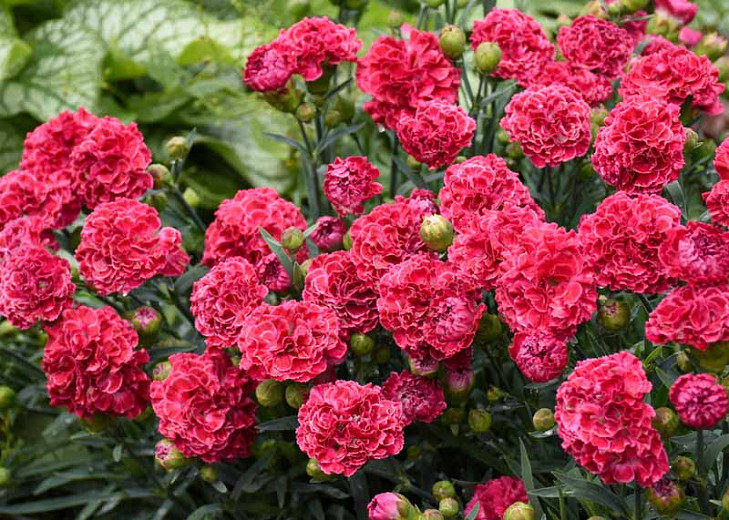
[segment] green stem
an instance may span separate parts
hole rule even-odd
[[[177,184],[173,185],[172,193],[173,197],[180,203],[192,219],[195,225],[201,232],[205,233],[206,229],[204,224],[198,215],[194,208],[191,207],[185,199]]]
[[[390,173],[390,195],[393,199],[396,194],[398,186],[398,170],[397,165],[395,161],[398,151],[398,142],[397,138],[393,132],[392,137],[392,155]]]

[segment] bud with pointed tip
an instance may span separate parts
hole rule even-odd
[[[535,511],[533,507],[526,503],[518,501],[509,506],[504,513],[503,520],[535,520]]]
[[[167,439],[161,439],[155,446],[155,462],[167,471],[182,468],[189,464],[189,460],[178,449],[174,447],[173,443]]]
[[[285,393],[285,398],[286,402],[291,408],[298,409],[301,407],[308,396],[309,392],[309,386],[303,383],[290,383],[286,386]]]
[[[465,403],[468,399],[475,383],[475,372],[469,368],[464,369],[447,370],[444,379],[444,391],[447,402],[451,404],[460,404]]]
[[[288,250],[289,252],[294,253],[298,251],[303,245],[305,241],[304,233],[300,228],[290,227],[284,231],[281,237],[281,246]]]
[[[491,42],[482,42],[477,48],[475,54],[475,63],[479,72],[483,74],[488,74],[492,73],[497,69],[502,58],[502,53],[497,43]]]
[[[457,500],[451,497],[440,500],[439,505],[439,510],[443,517],[447,518],[451,518],[457,515],[460,510],[460,506]]]
[[[398,493],[378,493],[367,506],[369,520],[407,520],[413,510],[413,506],[406,497]]]
[[[468,423],[470,428],[473,433],[478,434],[486,433],[490,430],[492,422],[492,416],[490,412],[482,409],[473,409],[469,411],[468,418]]]
[[[440,48],[447,57],[453,60],[459,59],[463,54],[466,48],[466,34],[460,27],[453,25],[446,25],[441,31],[439,39]]]
[[[695,462],[691,458],[684,456],[679,456],[674,461],[671,467],[674,472],[680,481],[686,481],[692,478],[696,475],[697,467]]]
[[[277,381],[271,379],[269,380],[265,380],[259,383],[255,391],[257,401],[261,406],[268,407],[272,407],[276,406],[282,402],[284,398],[284,388],[282,384]]]
[[[553,411],[547,408],[542,408],[537,410],[533,416],[533,424],[536,429],[541,432],[547,431],[554,427],[555,423],[555,417]]]
[[[166,144],[166,149],[168,154],[171,159],[176,160],[184,159],[189,154],[190,148],[185,137],[179,136],[175,136],[168,140]]]
[[[168,361],[163,361],[154,366],[152,374],[153,380],[158,381],[163,381],[169,376],[171,369],[171,363]]]
[[[684,154],[690,153],[702,144],[697,133],[693,129],[689,128],[685,128],[685,133],[686,137],[684,147]]]
[[[433,251],[440,252],[446,251],[451,244],[454,236],[453,227],[450,221],[444,217],[438,214],[435,214],[424,217],[420,229],[420,236],[428,248]]]
[[[663,515],[675,513],[685,501],[685,494],[681,486],[677,483],[665,478],[659,481],[652,487],[647,490],[647,496],[648,500],[658,513]]]
[[[200,468],[199,472],[201,479],[207,482],[214,482],[218,481],[218,472],[216,468],[211,465],[205,465]]]
[[[375,343],[372,338],[364,334],[358,333],[353,333],[350,338],[350,346],[355,356],[360,357],[368,355],[374,351]]]
[[[16,393],[11,387],[4,385],[0,385],[0,410],[4,410],[9,409],[15,405],[16,399]]]
[[[143,346],[151,346],[157,338],[162,321],[162,317],[160,313],[152,307],[144,306],[135,310],[131,318],[131,322],[138,334],[140,342]]]
[[[597,321],[606,331],[615,332],[622,330],[627,326],[630,320],[631,310],[629,305],[625,302],[621,300],[617,300],[610,298],[606,298],[601,301],[598,311]]]
[[[676,413],[669,408],[665,407],[656,409],[656,414],[652,422],[657,431],[665,438],[669,438],[674,435],[675,432],[679,425],[679,419]]]
[[[446,498],[452,498],[456,496],[456,491],[453,485],[450,481],[444,480],[435,483],[432,487],[432,493],[436,501],[440,501]]]

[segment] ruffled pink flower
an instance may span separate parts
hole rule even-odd
[[[710,114],[719,114],[724,110],[718,96],[725,90],[725,85],[718,81],[719,72],[706,56],[698,56],[687,49],[677,46],[672,49],[667,49],[644,56],[638,59],[623,78],[619,92],[625,99],[636,96],[644,96],[656,99],[662,99],[670,103],[681,105],[690,98],[691,106]]]
[[[0,260],[0,314],[16,327],[27,330],[40,320],[49,322],[57,319],[65,309],[69,308],[73,302],[72,297],[76,288],[71,278],[71,269],[67,260],[54,256],[39,244],[22,246],[13,250]]]
[[[78,188],[83,195],[85,205],[92,209],[103,203],[122,198],[135,199],[140,197],[153,186],[153,177],[145,170],[151,161],[151,153],[144,142],[144,138],[137,128],[136,123],[125,125],[116,118],[106,117],[99,120],[96,125],[72,151],[70,165],[79,181]]]
[[[543,87],[555,85],[559,85],[573,89],[578,94],[591,106],[596,106],[612,98],[613,90],[611,81],[607,78],[567,62],[557,61],[545,65],[539,73],[530,79],[528,87]]]
[[[285,268],[274,253],[270,253],[259,260],[255,267],[259,279],[262,284],[270,290],[276,292],[284,292],[289,290],[292,286],[292,280]],[[307,252],[302,249],[296,257],[302,257]]]
[[[348,252],[340,251],[322,255],[315,258],[309,267],[303,292],[303,300],[331,308],[337,315],[341,333],[346,338],[354,333],[361,333],[365,334],[375,329],[379,321],[379,317],[377,309],[377,294],[373,287],[363,282],[358,276],[357,269]]]
[[[722,284],[729,281],[729,233],[716,226],[691,220],[686,227],[677,227],[668,231],[665,241],[660,245],[659,256],[664,265],[666,272],[669,276],[677,278],[694,285],[707,284]]]
[[[677,179],[684,165],[683,151],[685,140],[685,131],[680,119],[680,107],[661,100],[647,97],[632,97],[618,104],[607,117],[597,136],[592,161],[594,168],[606,183],[628,192],[659,192],[669,183]]]
[[[341,219],[327,215],[319,217],[316,222],[316,227],[309,237],[321,252],[332,252],[342,248],[344,235],[348,232],[345,222]]]
[[[56,250],[60,247],[52,233],[47,227],[47,222],[41,217],[33,216],[35,217],[22,217],[11,221],[0,230],[0,263],[5,256],[14,250],[26,246],[40,246]]]
[[[402,405],[383,396],[381,388],[371,384],[361,385],[353,381],[338,380],[332,383],[317,385],[312,389],[308,399],[298,411],[299,426],[296,431],[297,445],[308,456],[317,460],[322,470],[328,474],[341,474],[350,477],[369,461],[387,458],[400,452],[404,444],[404,421]]]
[[[476,131],[476,123],[461,107],[441,100],[434,100],[420,103],[413,114],[406,113],[401,116],[397,124],[397,136],[404,150],[420,162],[425,163],[431,170],[453,163],[463,147],[469,147]]]
[[[522,481],[516,478],[505,476],[499,478],[493,479],[481,484],[476,485],[474,489],[474,494],[472,498],[467,504],[464,510],[464,514],[468,516],[477,503],[479,508],[474,520],[503,520],[504,513],[509,506],[516,502],[528,502],[529,499]]]
[[[677,378],[671,387],[669,393],[669,399],[674,406],[682,422],[691,428],[704,429],[712,428],[726,416],[729,405],[726,389],[719,383],[713,375],[704,373],[700,374],[685,374]]]
[[[672,290],[653,311],[645,326],[646,338],[653,343],[660,344],[675,342],[691,346],[704,351],[711,343],[729,341],[729,286],[725,285],[694,286],[686,285]]]
[[[572,89],[561,85],[555,85],[544,87],[532,87],[514,96],[505,108],[505,117],[501,119],[500,126],[509,133],[511,141],[519,142],[525,154],[539,168],[546,166],[555,166],[585,154],[590,146],[591,138],[590,120],[591,116],[590,106],[583,100],[582,96]]]
[[[180,276],[190,259],[181,247],[182,238],[180,232],[172,228],[162,227],[156,209],[132,199],[119,199],[98,206],[87,218],[81,233],[81,241],[75,253],[81,275],[95,290],[104,295],[118,292],[126,294],[157,275]]]
[[[295,61],[287,45],[279,40],[268,44],[257,47],[249,56],[243,74],[243,80],[248,87],[254,90],[262,92],[268,92],[282,90],[286,85],[294,72]]]
[[[59,185],[40,180],[28,171],[20,170],[14,170],[0,177],[0,230],[11,221],[24,216],[40,217],[48,229],[58,229],[68,224],[66,211],[71,211],[69,203],[65,198],[64,188]],[[73,219],[77,215],[81,205],[77,205]]]
[[[453,267],[428,254],[421,254],[390,268],[380,281],[380,296],[378,303],[381,324],[393,333],[394,341],[412,357],[420,359],[427,358],[442,360],[450,357],[470,347],[485,307],[479,303],[480,294],[461,280]]]
[[[241,333],[243,322],[250,312],[262,303],[268,292],[265,286],[259,283],[256,271],[245,259],[234,257],[217,264],[207,275],[194,283],[190,300],[190,311],[195,317],[195,328],[207,338],[206,342],[209,347],[224,348],[234,346]]]
[[[538,331],[531,333],[520,332],[514,335],[513,341],[509,349],[509,354],[525,377],[531,381],[541,383],[557,378],[565,369],[568,359],[568,351],[565,341],[556,338],[547,333]]]
[[[565,57],[571,64],[594,72],[612,79],[620,76],[633,50],[634,44],[633,39],[628,31],[607,20],[600,19],[592,15],[585,15],[575,19],[571,25],[560,27],[557,39],[559,47]]]
[[[277,306],[262,305],[252,311],[243,322],[237,345],[241,352],[241,366],[248,371],[251,377],[258,380],[271,379],[286,381],[306,382],[323,373],[330,365],[339,364],[346,355],[347,347],[340,337],[340,329],[336,313],[329,308],[312,303],[289,300]]]
[[[537,329],[551,334],[560,340],[573,336],[578,325],[588,320],[596,309],[597,291],[588,260],[583,254],[579,238],[574,231],[567,231],[552,223],[541,223],[528,228],[522,233],[517,247],[506,253],[502,266],[502,275],[498,282],[495,296],[501,315],[512,330],[527,332]]]
[[[516,9],[505,9],[497,8],[491,10],[484,19],[475,21],[470,39],[474,52],[483,42],[495,42],[502,51],[502,58],[494,75],[506,79],[515,78],[522,84],[526,84],[541,71],[542,67],[554,59],[555,50],[541,26],[536,20]]]
[[[200,457],[204,462],[211,463],[223,460],[229,461],[249,456],[251,452],[250,447],[256,436],[256,404],[249,394],[255,390],[255,383],[239,368],[233,365],[228,356],[218,350],[209,350],[204,354],[181,353],[170,356],[170,374],[162,381],[154,381],[151,386],[150,395],[153,409],[159,420],[158,432],[168,439],[187,457]]]
[[[327,165],[323,189],[325,195],[339,215],[343,216],[360,214],[364,212],[364,203],[382,192],[383,186],[375,181],[379,176],[379,170],[368,161],[367,157],[361,156],[351,156],[344,159],[337,157],[333,163]]]
[[[597,285],[615,291],[624,290],[653,294],[664,292],[677,281],[667,275],[659,255],[660,244],[666,240],[669,231],[680,226],[681,210],[658,195],[629,195],[624,192],[618,192],[603,200],[594,213],[583,215],[579,225],[579,235],[585,254],[594,267]]]
[[[44,351],[42,367],[47,379],[46,386],[50,399],[51,406],[62,406],[82,418],[88,419],[97,414],[134,418],[143,412],[148,405],[150,381],[142,366],[149,361],[149,354],[143,349],[137,349],[138,336],[131,324],[123,319],[110,307],[94,309],[84,306],[73,309],[66,309],[59,320],[46,328],[49,338]]]
[[[461,163],[450,166],[446,171],[444,178],[444,185],[439,195],[442,215],[451,221],[455,229],[464,233],[477,218],[493,210],[501,210],[507,204],[529,207],[542,216],[544,212],[533,200],[528,189],[520,180],[518,174],[510,170],[503,159],[492,153],[487,156],[475,156]]]
[[[684,24],[689,24],[697,14],[698,6],[688,0],[655,0],[655,6],[657,11],[662,11],[679,19]]]
[[[624,351],[609,356],[580,361],[568,378],[558,389],[555,416],[563,449],[575,458],[576,462],[598,476],[607,484],[636,482],[644,488],[654,484],[669,471],[668,458],[659,434],[651,424],[656,412],[644,400],[644,395],[651,390],[651,384],[647,379],[640,360],[630,353]]]
[[[729,136],[718,146],[715,152],[714,167],[721,180],[729,180]]]
[[[402,404],[405,426],[415,422],[431,423],[444,412],[447,407],[443,390],[437,379],[430,379],[415,375],[405,369],[400,374],[393,372],[384,383],[382,387],[382,393],[385,398]]]
[[[366,56],[359,61],[356,73],[356,81],[359,88],[364,92],[371,95],[373,100],[365,104],[365,109],[375,122],[392,129],[396,128],[397,123],[402,113],[412,113],[421,102],[439,99],[445,102],[454,103],[458,102],[458,90],[460,82],[460,72],[443,53],[439,45],[438,39],[433,33],[407,28],[408,40],[398,40],[389,36],[380,36],[372,45]]]
[[[729,227],[729,180],[721,180],[713,186],[710,192],[704,193],[703,197],[712,220],[716,224]]]

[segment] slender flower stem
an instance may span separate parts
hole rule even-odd
[[[197,228],[205,234],[206,228],[204,224],[197,213],[195,209],[191,207],[184,197],[178,186],[176,184],[173,186],[172,193],[173,197],[180,203],[189,215]]]
[[[642,505],[641,488],[635,483],[635,492],[634,499],[635,497],[634,508],[634,520],[641,520],[642,518],[643,509]]]
[[[300,131],[308,154],[302,154],[302,160],[304,171],[307,195],[313,218],[318,218],[321,214],[321,202],[319,186],[315,164],[316,159],[311,142],[308,137],[305,126],[302,122],[297,120]],[[317,134],[319,135],[320,126],[317,126]]]

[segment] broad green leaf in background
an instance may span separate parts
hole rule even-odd
[[[0,80],[12,77],[18,73],[26,64],[32,51],[31,47],[18,36],[14,26],[13,19],[9,11],[0,7]]]
[[[22,144],[24,138],[24,134],[16,124],[12,124],[8,121],[0,121],[0,175],[8,171],[17,167],[20,160]]]

